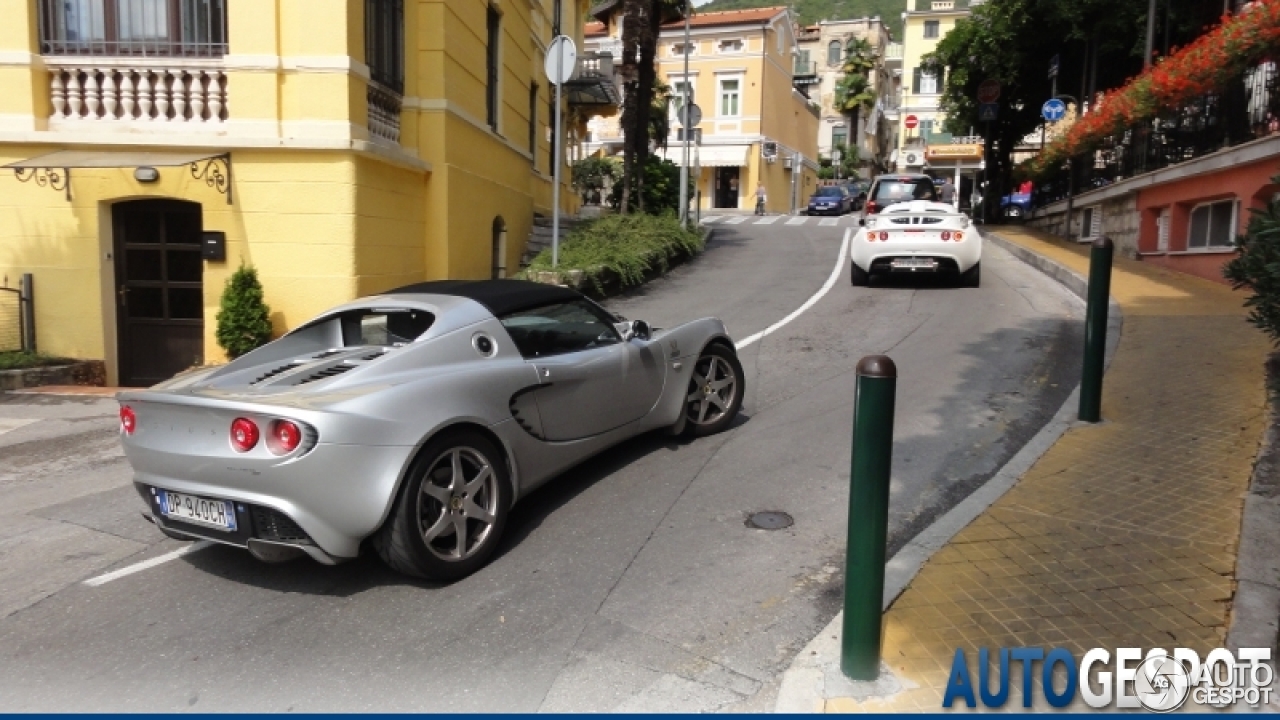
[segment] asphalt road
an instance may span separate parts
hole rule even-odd
[[[779,672],[835,613],[839,602],[855,365],[867,353],[891,354],[900,370],[891,510],[891,552],[994,473],[1062,404],[1078,376],[1082,306],[1057,285],[988,244],[981,289],[955,289],[923,279],[852,288],[846,264],[832,290],[800,317],[742,351],[748,386],[743,420],[727,433],[681,445],[655,435],[634,440],[555,480],[515,508],[499,557],[476,576],[446,587],[398,578],[371,557],[332,568],[305,561],[269,567],[232,548],[208,548],[96,587],[81,581],[187,546],[164,538],[144,520],[115,437],[115,403],[0,395],[0,711],[458,711],[771,710]],[[837,226],[721,224],[706,254],[610,307],[628,317],[666,326],[701,315],[718,314],[739,339],[764,329],[798,308],[822,286],[835,266],[847,218]],[[746,527],[750,513],[770,510],[790,513],[796,524],[773,532]]]

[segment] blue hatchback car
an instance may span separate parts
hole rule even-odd
[[[841,215],[852,211],[853,199],[844,186],[827,186],[818,188],[810,198],[807,209],[807,215],[819,215],[823,214],[836,215]]]

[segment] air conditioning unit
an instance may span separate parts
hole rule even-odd
[[[771,141],[766,141],[761,144],[762,151],[762,155],[768,162],[773,162],[778,153],[778,146],[777,142]]]
[[[909,151],[905,153],[904,160],[905,164],[909,166],[922,164],[919,153],[914,151]]]
[[[783,167],[788,170],[792,169],[793,165],[793,157],[789,156],[783,158]]]

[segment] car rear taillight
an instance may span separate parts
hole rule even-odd
[[[239,452],[247,452],[257,445],[259,438],[259,429],[253,421],[246,418],[237,418],[231,423],[230,438],[233,448]]]
[[[129,406],[125,405],[120,407],[119,414],[121,430],[127,435],[132,435],[136,428],[137,420],[135,411]]]
[[[298,425],[288,420],[276,420],[271,423],[267,441],[268,449],[275,454],[284,455],[294,451],[301,444],[302,432]]]
[[[953,240],[958,241],[963,240],[963,233],[956,230],[952,235]]]
[[[879,211],[879,207],[875,201],[871,200],[867,200],[865,206],[867,214],[874,214]]]
[[[943,231],[941,234],[942,241],[948,241],[951,239],[952,235],[950,231]]]

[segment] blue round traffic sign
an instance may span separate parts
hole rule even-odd
[[[1046,121],[1055,122],[1060,120],[1066,115],[1066,105],[1062,100],[1055,98],[1046,101],[1042,107],[1042,116]]]

